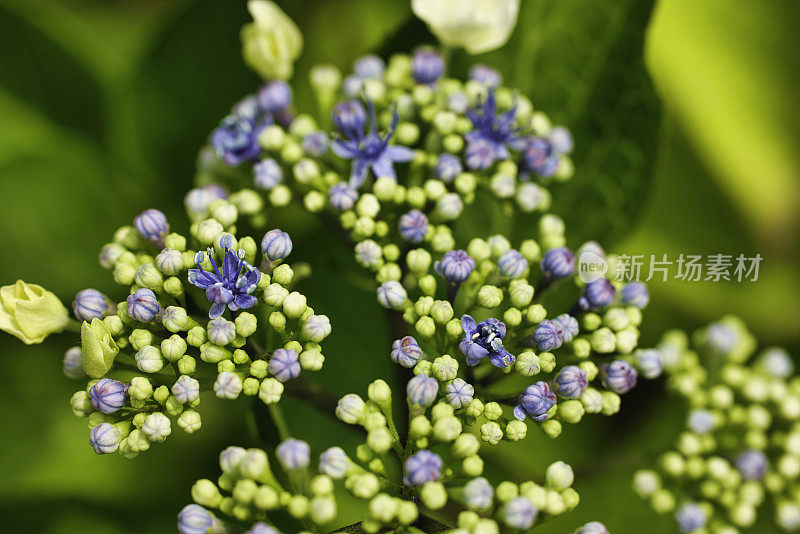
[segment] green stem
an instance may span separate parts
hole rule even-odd
[[[291,435],[282,410],[278,403],[273,403],[268,405],[268,409],[282,442],[291,437]]]

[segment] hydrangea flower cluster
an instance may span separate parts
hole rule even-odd
[[[325,362],[320,343],[331,331],[330,320],[307,305],[306,297],[292,288],[299,277],[285,260],[291,250],[290,236],[278,230],[267,232],[260,245],[252,238],[234,236],[235,214],[228,213],[221,221],[209,218],[193,223],[189,237],[170,232],[164,214],[151,208],[134,219],[134,225],[120,228],[100,253],[100,265],[111,270],[116,283],[128,289],[129,296],[117,304],[94,288],[78,292],[72,306],[76,320],[82,321],[80,346],[69,349],[64,356],[64,375],[77,380],[90,378],[86,388],[75,393],[70,401],[75,415],[89,419],[89,442],[98,455],[117,451],[128,459],[169,437],[175,424],[189,434],[201,428],[199,408],[202,391],[211,391],[220,399],[235,399],[241,395],[258,397],[266,404],[278,403],[284,391],[284,383],[298,377],[302,371],[318,371]],[[261,257],[261,268],[254,266]]]
[[[678,331],[667,332],[660,346],[670,389],[682,400],[686,410],[686,426],[676,440],[674,449],[664,452],[660,457],[656,469],[639,471],[635,476],[634,488],[658,513],[673,513],[681,532],[709,532],[721,534],[735,534],[756,524],[761,507],[768,508],[778,528],[789,533],[800,528],[800,380],[794,372],[793,360],[785,350],[774,347],[757,351],[757,342],[738,318],[728,316],[696,332],[691,345],[688,335]]]

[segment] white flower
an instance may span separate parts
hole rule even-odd
[[[300,54],[303,44],[302,35],[293,21],[273,2],[265,0],[251,0],[248,4],[248,8],[255,22],[247,24],[242,28],[241,35],[244,59],[246,63],[263,77],[269,80],[279,79],[284,80],[289,79],[293,72],[293,63]]]
[[[483,53],[503,46],[507,41],[516,23],[521,0],[412,0],[412,10],[420,18],[427,23],[430,29],[444,45],[464,47],[471,54]]]

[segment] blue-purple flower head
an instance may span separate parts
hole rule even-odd
[[[124,406],[128,400],[128,385],[113,379],[102,378],[93,385],[89,391],[91,406],[105,414],[109,414],[114,413]]]
[[[289,470],[302,469],[306,468],[310,462],[310,447],[308,443],[304,441],[290,438],[282,442],[276,449],[276,455],[281,464],[284,468]]]
[[[748,480],[759,480],[763,478],[766,473],[768,462],[767,458],[763,452],[756,450],[749,450],[736,457],[736,464],[737,468],[742,475],[743,479]]]
[[[358,191],[346,182],[341,182],[332,186],[329,190],[329,202],[333,208],[342,211],[352,209],[358,199]]]
[[[585,301],[585,305],[592,309],[601,308],[608,306],[613,302],[616,294],[616,290],[612,283],[607,278],[600,278],[586,284],[581,298]]]
[[[414,53],[412,61],[412,75],[416,83],[432,85],[444,74],[445,66],[443,58],[437,53],[429,49],[421,49]]]
[[[200,505],[195,504],[191,504],[184,507],[178,515],[178,520],[177,527],[180,534],[207,534],[217,527],[219,522],[210,512]]]
[[[688,534],[699,530],[704,527],[707,521],[707,515],[704,509],[700,505],[693,503],[687,503],[680,507],[676,513],[676,517],[681,532]]]
[[[502,342],[506,334],[506,327],[504,323],[494,318],[490,318],[477,324],[470,315],[462,315],[461,324],[466,337],[459,343],[459,348],[466,357],[467,366],[477,365],[486,356],[494,366],[504,368],[514,363],[515,357],[504,348]]]
[[[377,122],[373,103],[368,100],[368,113],[360,102],[352,100],[337,105],[333,111],[334,123],[344,137],[343,139],[335,139],[332,144],[333,151],[341,158],[352,160],[352,166],[349,182],[353,188],[358,189],[365,181],[370,170],[375,178],[386,177],[396,180],[394,163],[411,161],[415,154],[415,150],[406,147],[389,144],[397,127],[400,114],[395,110],[388,132],[380,134],[377,129]]]
[[[403,238],[412,243],[420,243],[424,238],[428,229],[428,218],[423,212],[417,209],[413,209],[402,215],[399,220],[399,232]]]
[[[240,249],[235,252],[230,249],[232,240],[228,234],[220,238],[220,244],[223,248],[223,264],[221,272],[215,261],[213,249],[208,248],[208,258],[214,271],[206,271],[199,265],[207,258],[203,252],[198,252],[195,256],[196,269],[189,269],[188,274],[189,282],[205,291],[208,299],[212,304],[208,316],[213,319],[220,316],[227,307],[231,312],[252,307],[257,303],[257,298],[251,294],[256,288],[261,278],[261,271],[255,268],[244,260],[244,251]]]
[[[436,481],[440,478],[443,463],[442,459],[436,454],[428,450],[422,450],[409,457],[405,463],[405,471],[404,484],[414,486],[421,486],[427,482]]]
[[[434,264],[434,270],[450,283],[455,284],[459,284],[467,280],[475,267],[475,262],[465,250],[453,250],[446,252],[442,259]]]
[[[588,379],[585,371],[576,365],[568,365],[561,369],[555,379],[555,389],[558,395],[564,398],[571,399],[579,399],[588,385]]]
[[[554,320],[543,319],[539,324],[533,334],[532,339],[540,351],[551,351],[560,348],[564,341],[564,329],[561,323]]]
[[[557,400],[555,395],[550,389],[547,383],[543,381],[539,381],[532,385],[528,386],[520,397],[519,402],[514,409],[514,416],[521,421],[528,417],[540,422],[547,420],[549,411],[555,406]]]
[[[262,121],[258,122],[232,114],[223,118],[218,128],[212,132],[210,142],[218,157],[222,159],[228,166],[235,166],[243,162],[256,160],[262,150],[257,140],[263,128],[271,121]]]
[[[299,357],[298,353],[294,350],[281,348],[274,351],[268,365],[268,370],[272,376],[281,382],[286,382],[291,379],[297,377],[301,371],[301,367],[298,361]]]
[[[628,306],[632,306],[643,309],[648,305],[650,299],[648,290],[645,284],[640,282],[631,282],[622,287],[621,293],[621,303]]]
[[[469,79],[477,82],[491,89],[497,88],[501,82],[501,76],[497,70],[485,64],[476,64],[469,70]]]
[[[277,162],[270,158],[256,162],[253,167],[254,179],[255,186],[261,189],[270,190],[280,184],[283,178],[283,173],[281,168]]]
[[[467,407],[472,402],[474,395],[474,387],[470,384],[460,378],[456,378],[447,384],[445,396],[447,403],[456,409]]]
[[[72,304],[73,313],[78,320],[90,322],[95,318],[102,319],[110,312],[111,302],[106,296],[97,290],[93,289],[86,289],[79,292],[76,296]]]
[[[621,360],[616,360],[605,366],[603,373],[602,385],[609,390],[619,394],[623,394],[631,390],[636,385],[638,375],[636,371],[627,361]]]
[[[557,247],[547,251],[540,262],[540,267],[545,277],[551,279],[563,278],[573,274],[575,267],[575,256],[567,247]]]
[[[527,144],[527,140],[519,134],[518,128],[514,125],[516,117],[516,107],[499,115],[497,113],[497,106],[494,92],[490,91],[484,101],[475,108],[466,112],[474,128],[464,136],[467,142],[465,153],[467,166],[473,169],[487,169],[497,160],[507,160],[510,156],[509,148],[516,150],[523,150]]]
[[[270,264],[285,259],[291,253],[293,246],[292,241],[289,234],[278,229],[274,229],[267,232],[263,237],[261,243],[261,249],[266,259]]]
[[[260,90],[258,94],[258,102],[260,106],[265,112],[273,114],[284,111],[291,105],[292,99],[292,92],[290,86],[284,81],[280,80],[277,80],[266,83]]]
[[[422,351],[417,342],[412,336],[406,336],[402,338],[395,340],[392,345],[391,357],[392,361],[404,367],[409,368],[413,368],[422,356]]]
[[[141,322],[152,322],[156,320],[162,312],[164,310],[159,303],[155,294],[152,290],[145,288],[139,288],[132,294],[127,297],[127,306],[126,311],[127,315]]]
[[[418,374],[409,380],[406,387],[407,401],[413,406],[417,406],[426,407],[431,405],[435,400],[438,394],[438,381],[434,378],[424,374]]]
[[[147,240],[159,247],[163,247],[166,236],[169,231],[169,225],[163,212],[159,210],[150,208],[144,211],[134,218],[134,226],[140,235]]]
[[[442,181],[447,183],[451,182],[464,170],[460,159],[455,155],[447,153],[444,153],[439,156],[434,170],[436,177]]]
[[[90,430],[89,437],[89,441],[92,448],[96,454],[109,454],[114,452],[118,449],[121,436],[119,429],[115,426],[109,423],[102,423],[95,426]]]
[[[533,137],[528,143],[522,153],[521,161],[523,175],[532,172],[543,177],[549,177],[554,175],[558,168],[560,161],[559,154],[549,139],[541,137]]]
[[[528,270],[528,262],[519,251],[512,249],[502,254],[498,260],[498,270],[501,276],[512,278],[519,278]]]

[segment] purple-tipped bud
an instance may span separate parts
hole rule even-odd
[[[101,319],[109,313],[110,309],[110,301],[104,294],[94,289],[86,289],[79,292],[76,296],[72,304],[73,313],[78,320],[90,322],[95,318]]]
[[[448,153],[444,153],[439,156],[435,169],[435,176],[444,182],[451,182],[462,172],[463,168],[461,161],[457,156]]]
[[[256,187],[267,190],[270,190],[280,184],[283,178],[283,174],[282,170],[278,164],[274,159],[266,159],[258,162],[253,166],[254,180]]]
[[[574,144],[571,132],[566,127],[560,126],[553,127],[548,136],[556,151],[563,154],[569,153],[573,150]]]
[[[478,82],[491,89],[497,88],[501,82],[501,76],[497,70],[484,64],[476,64],[469,70],[469,79]]]
[[[395,340],[392,345],[391,360],[406,368],[413,368],[422,356],[422,351],[414,338],[410,336],[406,336],[402,338]]]
[[[555,389],[559,396],[569,399],[575,399],[580,398],[588,384],[587,376],[584,370],[576,365],[568,365],[561,369],[555,379]]]
[[[687,503],[677,510],[676,515],[680,530],[684,533],[691,533],[701,529],[706,525],[707,517],[705,510],[700,505],[693,503]]]
[[[446,386],[446,392],[445,399],[453,408],[457,409],[468,406],[472,402],[474,395],[474,387],[470,384],[460,378],[456,378]]]
[[[531,171],[540,176],[547,177],[554,175],[559,165],[559,154],[549,140],[541,137],[534,137],[529,143],[522,154],[522,165],[525,170]]]
[[[420,450],[405,461],[405,473],[404,482],[406,485],[419,486],[429,482],[438,480],[440,476],[443,463],[442,459],[436,454],[428,450]]]
[[[272,113],[276,113],[284,110],[288,108],[292,101],[292,92],[290,87],[285,81],[277,80],[268,83],[261,88],[258,95],[258,103],[265,112]]]
[[[437,380],[424,374],[418,374],[408,381],[406,390],[409,403],[416,406],[426,407],[430,405],[435,401],[439,388]]]
[[[465,150],[464,156],[467,167],[474,170],[484,170],[489,168],[497,158],[495,147],[487,140],[479,137],[469,142]]]
[[[400,217],[399,224],[399,231],[403,238],[412,243],[420,243],[426,235],[428,228],[428,218],[423,212],[417,209],[413,209]]]
[[[90,444],[96,454],[107,454],[115,452],[118,449],[121,436],[119,429],[110,423],[102,423],[90,429],[89,438]]]
[[[298,361],[298,353],[294,350],[281,348],[274,351],[268,365],[268,370],[272,376],[281,382],[285,382],[298,376],[301,371],[301,367]]]
[[[560,332],[563,342],[567,343],[572,341],[572,339],[579,333],[579,325],[577,320],[569,314],[561,314],[553,320],[557,328],[560,328]]]
[[[94,384],[89,391],[91,405],[96,409],[106,414],[114,413],[126,404],[128,400],[128,385],[113,379],[103,378]]]
[[[443,75],[445,67],[444,62],[441,56],[432,50],[424,49],[416,52],[413,57],[412,64],[412,76],[417,83],[424,84],[433,84]]]
[[[332,207],[341,211],[345,211],[353,208],[359,196],[357,191],[346,182],[341,182],[332,186],[329,191],[329,201]]]
[[[361,102],[354,100],[350,100],[341,103],[335,106],[332,113],[335,126],[347,137],[353,139],[360,139],[364,134],[365,126],[367,119],[367,113]]]
[[[178,515],[178,522],[177,527],[180,534],[208,534],[218,524],[218,520],[207,510],[202,506],[195,504],[191,504],[184,507]]]
[[[637,372],[627,361],[621,360],[616,360],[605,366],[602,384],[605,388],[619,394],[623,394],[631,390],[637,384]]]
[[[243,534],[281,534],[279,530],[274,527],[263,522],[258,522],[253,524],[251,528]]]
[[[713,413],[703,409],[696,409],[691,412],[688,419],[688,427],[694,432],[700,434],[706,434],[712,431],[716,424],[716,419]]]
[[[520,401],[514,410],[514,415],[517,419],[522,421],[528,416],[539,422],[547,420],[549,411],[556,405],[556,396],[550,389],[546,382],[540,381],[532,385],[528,386],[520,397]]]
[[[540,351],[550,351],[559,348],[563,343],[563,330],[560,324],[554,321],[545,319],[539,323],[533,335],[533,339]]]
[[[596,521],[592,521],[582,526],[575,534],[609,534],[609,531],[606,526],[602,523]]]
[[[291,253],[293,245],[290,236],[285,232],[278,229],[274,229],[266,233],[262,239],[261,246],[262,253],[269,262],[274,262],[285,259]]]
[[[643,309],[648,305],[650,297],[646,285],[640,282],[631,282],[624,286],[621,291],[621,301],[623,305],[632,306]]]
[[[319,132],[313,132],[305,136],[302,143],[302,147],[305,152],[316,157],[322,157],[327,153],[328,147],[328,138],[325,133],[317,131]]]
[[[605,278],[601,278],[588,283],[584,288],[583,295],[589,308],[601,308],[610,305],[614,300],[616,294],[616,290],[610,281]]]
[[[215,184],[208,184],[208,185],[191,189],[186,195],[184,199],[184,204],[188,212],[192,214],[200,215],[205,213],[209,205],[216,199],[228,199],[228,194],[226,190],[220,186]]]
[[[514,529],[527,530],[531,527],[538,513],[538,509],[533,504],[529,498],[523,496],[519,496],[509,501],[506,505],[504,510],[503,519],[506,524]]]
[[[341,447],[333,446],[321,453],[319,459],[319,471],[335,479],[340,479],[344,477],[351,468],[351,462],[344,450]]]
[[[542,259],[540,263],[540,267],[546,278],[561,278],[569,276],[573,274],[575,267],[575,256],[570,250],[565,247],[558,247],[547,251]]]
[[[501,276],[512,278],[517,278],[523,275],[528,270],[528,263],[521,253],[515,250],[511,249],[502,254],[498,260],[498,269]]]
[[[290,438],[282,442],[276,449],[276,456],[284,468],[289,470],[302,469],[308,466],[310,462],[310,447],[308,443],[304,441]]]
[[[169,230],[169,225],[163,212],[156,209],[147,209],[134,218],[134,225],[139,234],[144,238],[159,247],[163,247],[166,236]]]
[[[464,500],[467,507],[471,510],[488,510],[491,506],[494,493],[494,489],[487,479],[482,477],[478,477],[473,479],[464,486]]]
[[[475,267],[475,262],[465,250],[453,250],[446,253],[441,261],[437,261],[434,266],[434,270],[438,273],[450,283],[459,284],[465,281],[470,275]]]
[[[663,368],[663,362],[661,352],[656,349],[643,349],[637,351],[635,355],[635,364],[637,368],[645,378],[652,379],[656,378],[661,375]]]
[[[141,322],[152,322],[156,320],[162,309],[155,294],[152,290],[145,288],[141,288],[127,297],[127,307],[126,311],[129,316]]]
[[[383,60],[378,56],[371,53],[360,58],[355,62],[354,67],[355,75],[362,79],[371,78],[379,78],[383,73],[385,65]]]
[[[736,458],[736,465],[742,476],[746,480],[761,480],[766,473],[768,462],[767,458],[762,451],[754,450],[750,450],[743,453]]]

